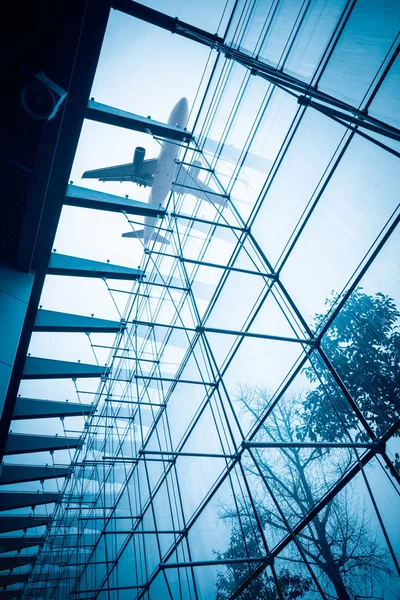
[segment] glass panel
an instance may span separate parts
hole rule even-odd
[[[290,242],[298,232],[321,185],[326,179],[326,172],[344,134],[344,128],[327,118],[314,111],[307,110],[303,117],[275,175],[268,188],[256,218],[252,229],[257,240],[271,262],[274,266]]]
[[[279,2],[275,8],[272,21],[267,31],[266,37],[259,54],[261,59],[274,66],[278,66],[284,58],[288,44],[288,41],[296,28],[297,23],[300,22],[302,14],[304,13],[304,3],[300,0],[292,0],[289,2]]]
[[[256,202],[268,175],[281,149],[289,128],[299,107],[292,96],[276,88],[266,107],[238,177],[231,191],[231,196],[236,207],[244,219],[248,218]]]
[[[381,3],[377,3],[373,0],[362,0],[357,2],[352,11],[331,58],[319,82],[319,89],[355,106],[360,104],[397,35],[400,16],[400,5],[394,0],[387,0]]]
[[[329,305],[326,300],[336,293],[340,293],[354,273],[398,204],[397,191],[400,180],[397,159],[363,139],[354,138],[349,146],[343,159],[333,174],[309,221],[282,271],[282,280],[303,314],[310,324],[316,323],[314,315],[327,312]],[[363,224],[359,227],[354,227],[355,223]]]
[[[396,128],[400,128],[400,99],[396,92],[399,88],[400,84],[400,56],[397,56],[387,75],[383,81],[369,108],[369,114]]]
[[[351,295],[323,338],[322,346],[327,355],[372,428],[378,435],[382,434],[396,422],[400,413],[400,407],[398,399],[398,358],[400,354],[400,343],[398,338],[399,310],[399,268],[398,258],[399,234],[397,230],[389,240],[360,285]]]
[[[323,57],[326,47],[329,42],[341,15],[346,5],[345,0],[330,0],[328,3],[323,0],[313,0],[309,6],[298,30],[292,46],[284,66],[286,72],[292,73],[306,81],[310,81],[315,73],[315,71]]]

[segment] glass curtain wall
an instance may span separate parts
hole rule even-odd
[[[329,0],[240,0],[232,13],[225,42],[230,48],[354,109],[351,120],[338,115],[324,99],[314,105],[297,100],[302,92],[266,79],[223,52],[212,54],[215,65],[193,126],[194,140],[179,149],[179,185],[173,186],[159,231],[169,243],[152,242],[141,251],[140,266],[147,276],[120,295],[110,293],[126,326],[113,342],[107,362],[111,370],[94,393],[96,410],[89,418],[50,531],[25,590],[24,599],[168,600],[383,599],[399,599],[400,379],[399,158],[400,154],[399,45],[400,4],[394,0]],[[361,113],[377,120],[370,129],[354,118]],[[189,193],[199,181],[208,186],[200,198]]]

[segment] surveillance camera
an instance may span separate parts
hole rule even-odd
[[[20,97],[22,106],[26,113],[32,118],[36,120],[51,120],[56,114],[68,93],[65,91],[42,72],[37,74],[33,74],[25,84],[21,90]]]

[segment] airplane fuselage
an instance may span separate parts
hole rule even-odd
[[[164,206],[167,198],[171,190],[171,186],[175,176],[177,168],[175,161],[179,151],[179,145],[167,141],[162,143],[161,149],[157,163],[157,170],[154,176],[151,190],[149,196],[148,203],[157,206]],[[182,128],[186,127],[189,110],[187,98],[181,98],[173,109],[168,120],[168,125],[175,126]],[[145,217],[145,224],[143,236],[145,246],[149,243],[154,235],[156,235],[160,220],[153,217]]]

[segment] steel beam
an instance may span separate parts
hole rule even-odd
[[[232,454],[210,453],[202,453],[179,451],[169,451],[143,450],[139,450],[139,455],[150,455],[161,456],[165,455],[169,456],[178,457],[182,456],[183,457],[206,458],[214,458],[230,460],[229,459],[237,460],[240,456],[237,454]]]
[[[148,586],[144,585],[134,585],[110,587],[107,585],[102,585],[104,586],[92,589],[77,590],[73,592],[72,591],[73,595],[77,595],[91,593],[97,593],[113,591],[126,590],[131,590],[144,589]],[[87,599],[82,599],[85,600]]]
[[[231,272],[236,272],[251,275],[259,276],[276,280],[278,276],[276,273],[267,273],[259,271],[247,269],[204,261],[187,258],[183,256],[160,251],[156,251],[145,248],[144,251],[145,254],[152,255],[163,256],[174,259],[180,262],[185,263],[208,267],[212,268],[221,269]]]
[[[169,139],[186,142],[189,142],[193,137],[191,133],[185,130],[144,117],[97,102],[93,100],[89,100],[86,114],[86,118],[93,121],[124,128],[125,129],[147,133]]]
[[[20,583],[25,582],[29,579],[29,573],[18,573],[20,574],[1,575],[0,578],[0,588],[7,587],[7,586]]]
[[[216,34],[212,34],[199,28],[175,18],[131,0],[111,0],[111,6],[117,10],[171,32],[176,33],[191,40],[210,46],[216,43],[223,43],[223,39]]]
[[[365,110],[360,109],[345,102],[318,89],[316,85],[312,86],[301,80],[241,51],[223,43],[215,43],[214,48],[228,59],[232,59],[248,69],[252,75],[261,77],[295,97],[300,105],[312,108],[339,122],[357,133],[361,133],[358,128],[363,128],[394,140],[400,141],[400,133],[399,129],[373,117]],[[379,143],[373,137],[367,138],[374,143]],[[204,38],[201,43],[207,43]]]
[[[21,557],[15,556],[13,557],[0,557],[0,570],[5,570],[17,568],[24,565],[34,564],[36,562],[37,556],[25,556]]]
[[[120,321],[114,321],[80,315],[40,309],[37,314],[33,330],[40,332],[89,332],[116,333],[125,328],[125,324]]]
[[[195,561],[173,562],[170,563],[166,562],[159,562],[159,569],[169,569],[190,568],[219,565],[226,566],[238,564],[246,564],[259,562],[264,563],[270,559],[266,556],[261,556],[259,557],[249,558],[245,558],[213,560]]]
[[[243,448],[250,449],[286,448],[303,449],[350,448],[359,448],[364,449],[376,447],[378,445],[372,442],[368,443],[356,442],[292,442],[263,442],[243,441],[242,444]]]
[[[47,466],[28,465],[2,464],[0,467],[0,485],[5,485],[33,481],[42,481],[55,478],[66,477],[70,471],[69,465],[61,466],[45,465]]]
[[[109,369],[101,366],[76,362],[72,362],[38,358],[39,357],[27,357],[22,375],[22,379],[48,379],[71,378],[77,378],[81,377],[90,378],[105,376],[109,374]]]
[[[253,75],[262,77],[274,85],[297,97],[299,104],[311,107],[319,111],[349,127],[353,125],[372,131],[395,140],[400,140],[400,130],[371,116],[367,112],[350,105],[341,100],[321,91],[315,86],[311,86],[294,76],[255,58],[242,51],[224,43],[222,38],[165,14],[130,0],[112,0],[113,7],[130,15],[146,21],[167,30],[205,45],[224,55],[226,59],[231,59],[248,69]]]
[[[158,207],[147,203],[129,199],[73,185],[68,185],[64,201],[64,204],[70,206],[114,212],[121,212],[141,216],[148,216],[156,218],[160,218],[164,217],[166,213],[166,209],[160,205]]]
[[[12,537],[4,536],[0,538],[0,552],[3,553],[16,550],[18,551],[22,549],[37,546],[43,544],[45,540],[45,536],[28,536]],[[0,586],[1,588],[1,581]]]
[[[48,400],[18,397],[16,403],[12,419],[14,420],[61,417],[68,416],[80,416],[89,415],[92,410],[92,404],[82,404],[74,402],[71,403],[67,401],[54,401]]]
[[[11,590],[3,590],[1,594],[1,599],[4,600],[14,600],[18,599],[22,597],[23,591],[22,589],[15,589]]]
[[[198,217],[174,212],[170,212],[170,217],[175,219],[179,219],[199,224],[209,225],[214,228],[223,228],[228,229],[231,231],[237,231],[241,233],[247,232],[245,227],[231,225],[227,223],[221,222],[216,222]]]
[[[47,526],[52,520],[51,516],[12,515],[11,515],[5,516],[0,516],[0,533],[4,533],[21,530],[24,530],[35,527]]]
[[[48,274],[53,275],[96,278],[105,278],[125,280],[136,280],[141,279],[144,275],[143,271],[122,266],[115,265],[67,255],[58,254],[53,252],[51,255],[47,272]]]
[[[0,492],[0,511],[22,508],[50,503],[54,503],[61,499],[61,494],[57,493],[48,493],[14,492]]]
[[[28,434],[15,434],[11,433],[7,438],[4,455],[10,455],[21,454],[33,452],[50,451],[64,449],[75,448],[79,446],[81,438],[75,438],[60,436],[52,436]]]

